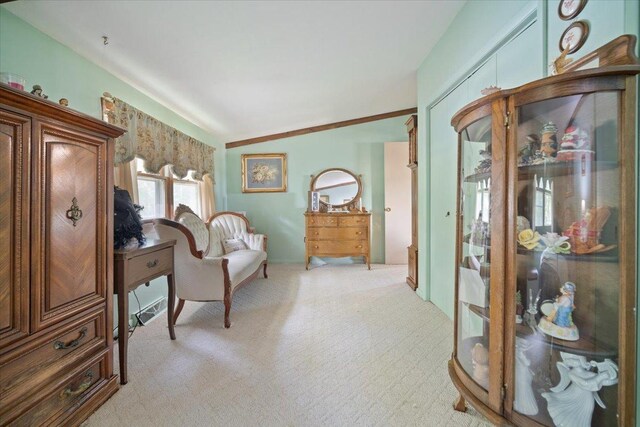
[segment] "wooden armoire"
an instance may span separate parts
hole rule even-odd
[[[412,115],[406,123],[409,139],[409,161],[407,167],[411,168],[411,244],[408,248],[408,275],[406,279],[407,284],[415,291],[418,286],[418,217],[418,173],[417,150],[417,115]]]
[[[113,220],[113,140],[125,131],[99,120],[0,83],[0,425],[78,425],[119,388],[113,372],[112,306]]]

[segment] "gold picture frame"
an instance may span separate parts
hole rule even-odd
[[[286,153],[264,153],[262,154],[241,154],[242,182],[242,193],[287,192],[287,157]]]

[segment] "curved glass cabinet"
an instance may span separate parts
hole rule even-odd
[[[469,104],[455,115],[451,123],[459,134],[459,165],[455,337],[450,374],[461,395],[455,409],[463,410],[466,400],[495,423],[542,426],[635,426],[636,246],[636,197],[637,191],[635,149],[636,82],[640,67],[634,54],[635,36],[622,36],[579,61],[573,69],[597,59],[601,66],[545,78],[512,90],[500,91]]]

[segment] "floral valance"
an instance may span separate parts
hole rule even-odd
[[[208,174],[213,180],[214,170],[214,148],[187,135],[120,100],[105,93],[102,102],[103,118],[110,123],[126,129],[127,133],[116,139],[115,156],[115,165],[129,162],[139,155],[144,161],[144,169],[150,173],[159,173],[163,166],[170,165],[173,173],[180,178],[186,177],[189,170],[194,170],[193,179],[201,180],[203,175]]]

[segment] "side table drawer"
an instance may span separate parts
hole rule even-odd
[[[31,350],[26,352],[22,350],[18,353],[9,354],[5,357],[6,363],[0,360],[0,401],[3,405],[11,403],[14,398],[39,387],[51,377],[73,365],[74,361],[80,355],[106,348],[105,325],[105,312],[101,310],[67,325],[51,333]]]
[[[173,248],[171,247],[154,252],[149,253],[133,258],[129,262],[129,267],[127,283],[131,284],[135,283],[139,283],[145,279],[158,275],[162,272],[172,268],[173,264]]]

